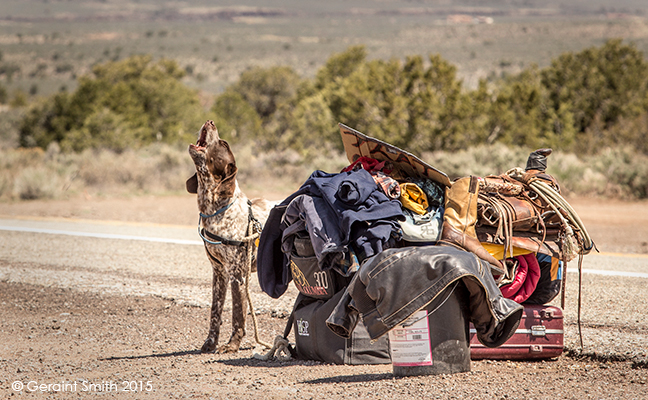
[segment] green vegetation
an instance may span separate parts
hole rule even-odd
[[[33,105],[19,126],[20,146],[46,148],[53,142],[57,142],[63,150],[81,151],[88,148],[106,148],[120,152],[130,147],[138,147],[158,141],[169,143],[188,141],[193,134],[187,135],[186,129],[205,117],[196,91],[186,87],[180,81],[184,73],[174,61],[164,60],[153,62],[150,56],[134,56],[127,59],[95,66],[91,75],[80,77],[78,88],[72,93],[60,92]]]
[[[404,60],[367,60],[364,46],[355,46],[331,57],[312,80],[299,81],[295,73],[286,67],[256,68],[242,74],[240,80],[217,98],[213,111],[226,129],[221,131],[226,137],[259,139],[269,148],[290,148],[305,153],[326,150],[326,143],[338,143],[335,122],[340,121],[370,135],[416,153],[440,150],[455,151],[477,145],[495,143],[532,148],[546,147],[583,154],[596,154],[610,146],[630,146],[648,155],[645,123],[648,118],[648,61],[632,44],[626,45],[619,40],[610,40],[600,47],[589,48],[577,53],[565,53],[544,69],[534,66],[490,84],[483,79],[475,90],[466,90],[456,75],[456,68],[437,54],[430,56],[426,62],[421,56],[411,56]]]
[[[4,86],[0,84],[0,104],[6,104],[8,99],[8,94],[7,90]]]
[[[181,80],[189,70],[166,58],[156,61],[150,56],[136,56],[95,65],[90,73],[79,78],[74,92],[63,91],[33,102],[19,122],[19,144],[25,148],[41,148],[45,153],[27,153],[32,160],[52,153],[68,167],[40,169],[34,164],[24,172],[8,174],[16,179],[0,181],[0,197],[27,199],[58,196],[56,189],[76,179],[90,186],[101,180],[88,172],[89,164],[74,167],[75,153],[103,161],[103,174],[112,161],[105,151],[124,153],[127,159],[165,144],[166,158],[156,162],[156,170],[176,177],[169,185],[154,189],[133,174],[113,167],[116,183],[133,184],[136,190],[165,190],[179,186],[187,171],[174,151],[195,140],[195,132],[204,119],[214,118],[222,136],[242,152],[248,151],[249,168],[263,169],[276,174],[288,174],[297,183],[321,162],[334,170],[344,165],[337,121],[415,153],[453,177],[471,173],[482,175],[504,172],[508,168],[522,165],[529,150],[546,146],[558,151],[549,165],[568,193],[648,198],[648,62],[634,44],[625,44],[620,40],[609,40],[603,45],[561,55],[543,69],[535,65],[490,81],[482,78],[474,89],[467,88],[458,77],[457,67],[439,55],[368,60],[366,46],[354,46],[331,56],[312,78],[300,77],[290,66],[257,67],[246,70],[205,109],[196,90],[190,89]],[[22,153],[9,152],[6,159],[18,161]],[[241,174],[259,178],[259,174],[241,167]],[[19,106],[16,94],[11,104]]]

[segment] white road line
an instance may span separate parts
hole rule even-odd
[[[45,229],[21,227],[12,227],[0,226],[0,231],[10,231],[36,233],[62,235],[110,239],[146,241],[151,242],[179,244],[182,245],[203,245],[203,241],[165,238],[161,238],[142,236],[122,235],[118,234],[98,233]],[[599,270],[589,269],[583,269],[583,273],[608,276],[616,276],[642,278],[648,278],[648,273],[620,271]],[[576,273],[579,271],[575,268],[568,268],[567,273]]]
[[[189,240],[165,238],[160,238],[141,236],[124,235],[103,233],[95,233],[72,231],[45,229],[21,227],[8,227],[0,226],[0,230],[7,231],[36,233],[62,235],[87,237],[107,239],[133,240],[164,243],[168,243],[186,245],[203,245],[202,241]]]
[[[642,278],[648,278],[648,273],[631,272],[621,271],[598,270],[590,269],[583,269],[583,274],[591,274],[609,276],[635,277]],[[568,268],[566,272],[573,273],[578,273],[578,269],[574,268]]]

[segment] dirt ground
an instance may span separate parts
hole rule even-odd
[[[209,308],[191,306],[156,297],[104,295],[63,288],[35,286],[0,281],[0,393],[2,398],[79,398],[99,394],[104,398],[322,399],[408,399],[412,398],[525,399],[648,399],[648,371],[645,364],[622,358],[599,357],[596,353],[580,354],[573,346],[557,359],[541,361],[471,361],[471,372],[450,375],[394,377],[391,365],[347,366],[330,365],[309,361],[262,361],[251,358],[253,342],[250,328],[242,350],[234,354],[201,354],[198,349],[204,339]],[[79,218],[186,225],[196,224],[195,199],[185,196],[163,198],[96,199],[82,198],[71,201],[27,202],[0,205],[0,215],[14,216]],[[622,253],[648,253],[648,208],[646,203],[603,202],[594,200],[576,199],[570,201],[581,216],[602,251]],[[285,313],[262,312],[257,316],[263,338],[269,339],[269,332],[282,332],[286,322]],[[226,314],[223,331],[228,332],[230,321]],[[573,329],[573,321],[565,321]]]

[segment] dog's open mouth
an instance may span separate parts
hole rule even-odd
[[[203,150],[207,144],[206,137],[207,134],[206,129],[201,129],[200,135],[195,145],[190,145],[196,149]]]

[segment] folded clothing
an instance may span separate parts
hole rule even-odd
[[[400,222],[400,225],[403,232],[403,240],[416,243],[432,243],[438,241],[440,238],[442,227],[444,210],[442,206],[437,209],[429,212],[423,215],[418,214],[406,209],[404,210],[405,220]]]
[[[427,196],[423,190],[417,185],[413,183],[407,182],[400,185],[400,191],[401,193],[400,200],[404,207],[420,215],[426,214],[428,210],[428,203]]]
[[[522,303],[528,299],[536,289],[541,273],[539,263],[534,253],[517,256],[516,258],[520,265],[517,269],[516,274],[512,283],[500,287],[500,290],[505,298],[511,299],[518,303]]]
[[[375,182],[381,187],[383,191],[389,198],[394,199],[399,199],[401,194],[400,186],[398,182],[394,179],[382,172],[378,171],[374,172],[370,172]]]
[[[410,182],[415,184],[421,188],[426,195],[429,207],[434,208],[442,205],[446,202],[444,202],[445,189],[438,184],[431,180],[426,178],[411,178]]]
[[[262,290],[274,298],[280,297],[286,290],[291,279],[290,261],[287,255],[291,253],[294,241],[290,240],[290,236],[304,230],[308,232],[321,271],[340,267],[346,273],[349,265],[362,262],[364,259],[396,245],[401,236],[399,221],[404,219],[402,205],[398,200],[389,198],[378,186],[369,172],[362,169],[336,174],[330,174],[316,170],[298,190],[272,209],[268,218],[272,223],[266,224],[260,236],[257,260],[257,273]],[[352,249],[356,255],[352,261],[345,259]]]

